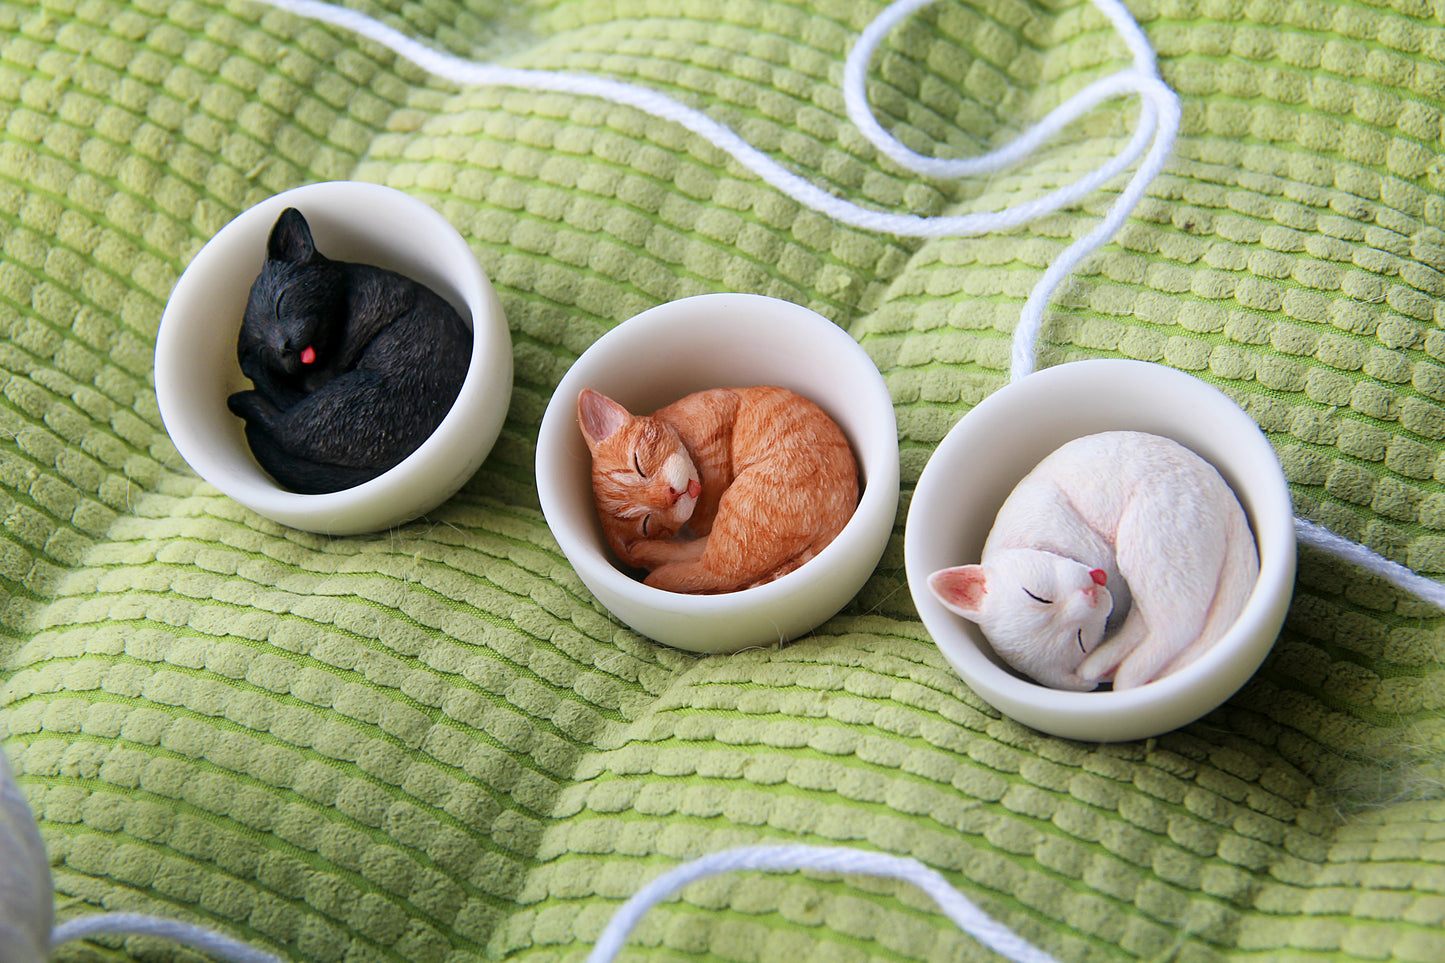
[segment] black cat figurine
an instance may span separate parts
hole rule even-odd
[[[373,266],[330,260],[317,251],[307,222],[300,212],[290,207],[282,213],[269,234],[266,261],[249,294],[237,343],[240,368],[256,388],[230,395],[228,408],[246,421],[245,434],[258,463],[281,485],[297,493],[318,494],[354,487],[388,470],[410,454],[436,429],[456,399],[470,362],[472,333],[454,309],[432,290],[399,274]]]

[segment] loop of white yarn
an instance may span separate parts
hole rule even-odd
[[[1180,125],[1182,112],[1177,97],[1161,81],[1155,80],[1140,89],[1146,98],[1141,111],[1141,131],[1155,126],[1159,132],[1144,160],[1103,219],[1087,234],[1066,248],[1048,267],[1026,300],[1013,336],[1010,379],[1016,381],[1032,372],[1036,365],[1037,342],[1042,331],[1045,310],[1053,294],[1085,258],[1110,240],[1122,227],[1143,196],[1149,184],[1165,165]]]
[[[1058,963],[1054,957],[1029,943],[981,911],[934,870],[913,859],[851,848],[798,845],[757,845],[713,853],[671,869],[644,885],[615,913],[587,958],[587,963],[613,963],[636,924],[653,906],[676,894],[693,882],[717,875],[746,870],[785,871],[808,869],[834,873],[892,878],[911,883],[926,892],[953,923],[983,945],[1016,963]]]
[[[1044,312],[1055,291],[1085,257],[1109,241],[1119,231],[1171,154],[1181,115],[1179,97],[1159,78],[1154,52],[1141,28],[1119,0],[1091,0],[1115,28],[1133,57],[1130,67],[1085,87],[1008,145],[975,158],[933,159],[910,150],[880,126],[867,100],[866,77],[873,53],[891,29],[912,13],[937,0],[896,0],[865,28],[844,62],[843,91],[847,116],[881,152],[905,168],[927,176],[953,178],[995,171],[1026,158],[1072,123],[1109,99],[1134,95],[1142,102],[1134,135],[1122,151],[1097,168],[1040,197],[997,211],[929,217],[870,209],[835,196],[782,165],[703,112],[649,88],[593,76],[476,63],[438,50],[359,12],[316,0],[259,0],[267,5],[348,30],[377,42],[430,73],[463,86],[495,86],[587,96],[629,106],[689,130],[726,152],[766,183],[804,205],[841,223],[878,233],[929,238],[976,236],[1007,230],[1076,204],[1145,157],[1101,223],[1067,247],[1044,274],[1024,305],[1014,338],[1010,377],[1015,380],[1033,371]]]
[[[1138,132],[1130,147],[1102,167],[1037,200],[1002,211],[932,217],[888,212],[864,207],[831,194],[782,165],[703,112],[649,88],[593,76],[477,63],[437,50],[359,12],[316,0],[259,0],[269,6],[346,29],[385,46],[430,73],[463,86],[497,86],[589,96],[629,106],[685,128],[729,154],[766,183],[804,205],[845,224],[876,232],[915,237],[976,236],[1010,228],[1073,204],[1128,167],[1143,149]],[[888,30],[907,15],[936,0],[897,0],[867,27],[846,61],[844,94],[849,116],[885,154],[916,173],[950,176],[998,169],[1021,159],[1104,100],[1136,93],[1145,99],[1178,98],[1159,78],[1146,36],[1117,0],[1091,0],[1114,24],[1135,56],[1133,66],[1076,94],[1012,144],[981,157],[956,161],[940,161],[910,152],[877,124],[867,103],[863,82],[872,52]],[[1156,140],[1157,131],[1143,131],[1145,140]]]
[[[897,0],[868,24],[857,39],[845,62],[842,84],[846,111],[851,122],[883,153],[902,166],[917,173],[943,179],[953,179],[991,173],[1025,159],[1074,120],[1107,99],[1136,90],[1117,90],[1093,99],[1079,93],[1049,114],[1046,118],[1007,145],[980,157],[947,159],[918,154],[905,146],[878,123],[867,100],[866,83],[872,54],[887,35],[909,16],[937,0]],[[1097,8],[1109,19],[1133,54],[1133,70],[1123,72],[1145,78],[1158,78],[1154,52],[1136,22],[1117,0],[1093,0]]]

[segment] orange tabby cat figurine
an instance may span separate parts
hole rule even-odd
[[[647,416],[635,416],[607,396],[585,388],[578,398],[579,423],[593,458],[592,479],[597,509],[608,544],[623,563],[651,571],[644,583],[665,590],[702,594],[730,592],[770,581],[795,569],[820,552],[843,529],[859,502],[858,471],[854,456],[840,428],[817,405],[784,388],[767,386],[715,389],[693,393]],[[693,538],[675,538],[686,524]]]

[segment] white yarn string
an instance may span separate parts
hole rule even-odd
[[[1045,309],[1054,292],[1088,255],[1109,241],[1122,227],[1142,197],[1148,185],[1167,162],[1181,119],[1180,104],[1170,91],[1170,97],[1150,95],[1141,108],[1140,131],[1146,130],[1146,124],[1158,124],[1159,133],[1143,162],[1101,222],[1082,238],[1070,245],[1053,260],[1026,300],[1013,335],[1010,380],[1015,382],[1033,372],[1036,364],[1037,343],[1043,327]],[[1159,80],[1158,87],[1168,90]]]
[[[1441,609],[1445,609],[1445,585],[1414,572],[1406,566],[1391,561],[1365,547],[1333,533],[1319,524],[1297,517],[1295,523],[1297,539],[1302,544],[1331,553],[1368,571],[1389,583]]]
[[[911,883],[928,894],[952,922],[984,946],[1015,963],[1058,963],[1054,957],[1029,943],[981,911],[934,870],[913,859],[851,848],[798,845],[756,845],[713,853],[667,871],[644,886],[616,911],[587,958],[587,963],[613,963],[632,930],[649,909],[697,881],[717,875],[744,870],[787,871],[806,869],[835,873],[891,878]]]
[[[281,963],[276,957],[206,928],[176,920],[158,918],[135,913],[104,913],[74,918],[54,927],[50,944],[52,952],[62,944],[75,940],[107,935],[160,937],[189,946],[227,963]]]
[[[355,10],[313,0],[258,0],[266,5],[354,32],[384,46],[432,74],[463,86],[496,86],[594,97],[634,108],[694,132],[734,158],[762,180],[798,202],[845,224],[874,232],[915,237],[978,236],[1009,228],[1072,205],[1129,166],[1143,149],[1135,144],[1105,165],[1040,198],[1002,211],[930,217],[869,209],[833,195],[785,167],[706,114],[650,88],[594,76],[478,63],[442,52]],[[1119,29],[1134,57],[1134,66],[1077,93],[1012,145],[978,158],[942,162],[909,152],[873,120],[861,83],[872,53],[891,25],[933,0],[899,0],[883,12],[858,39],[845,65],[845,99],[851,119],[869,118],[862,131],[889,156],[917,173],[932,173],[917,163],[956,165],[958,170],[992,171],[1019,160],[1105,99],[1135,94],[1147,99],[1178,97],[1159,79],[1146,36],[1117,0],[1091,0]]]

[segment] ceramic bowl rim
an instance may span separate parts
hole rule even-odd
[[[762,295],[724,293],[698,295],[661,303],[638,314],[603,334],[577,359],[555,389],[538,434],[537,482],[544,515],[564,555],[594,594],[612,593],[659,612],[683,618],[719,618],[747,609],[767,608],[789,598],[802,585],[824,581],[851,552],[874,552],[874,566],[885,545],[870,546],[870,528],[864,521],[886,513],[891,528],[898,500],[898,464],[896,422],[888,389],[870,356],[843,329],[812,310],[792,302]],[[713,310],[772,312],[783,323],[807,326],[812,333],[835,342],[863,383],[857,385],[860,406],[886,406],[890,456],[884,457],[876,438],[869,441],[872,459],[859,450],[859,439],[852,439],[865,481],[857,510],[841,534],[816,557],[798,569],[770,583],[737,592],[715,595],[692,595],[665,591],[644,585],[620,569],[593,532],[585,536],[563,522],[563,483],[544,470],[544,464],[554,453],[551,447],[562,443],[562,432],[576,432],[575,400],[578,390],[589,385],[589,370],[632,346],[646,343],[660,330],[683,323],[702,324]],[[846,413],[829,411],[848,432]],[[725,651],[711,647],[694,651]],[[675,647],[691,648],[670,640]]]
[[[1072,362],[1039,371],[992,394],[963,417],[942,440],[922,472],[911,503],[905,530],[905,566],[910,590],[925,626],[954,669],[985,701],[1019,721],[1051,734],[1090,741],[1119,741],[1157,735],[1198,718],[1230,697],[1262,663],[1279,632],[1291,596],[1295,569],[1295,535],[1288,486],[1272,447],[1249,415],[1222,391],[1186,373],[1154,363],[1122,359],[1098,359]],[[1154,431],[1199,447],[1165,425],[1174,410],[1204,412],[1231,449],[1228,465],[1213,453],[1205,457],[1233,484],[1250,520],[1260,551],[1260,577],[1243,611],[1228,633],[1195,663],[1163,679],[1123,692],[1071,692],[1048,688],[1002,666],[975,625],[944,609],[927,588],[927,576],[937,569],[940,550],[928,529],[928,518],[941,498],[968,498],[970,480],[945,477],[964,449],[1010,424],[1017,404],[1041,405],[1048,398],[1065,408],[1083,391],[1098,399],[1100,391],[1135,400],[1141,407],[1133,424],[1102,424],[1052,437],[1043,454],[1072,437],[1115,428]],[[977,507],[991,521],[1004,495],[998,495]],[[1251,484],[1245,487],[1227,465],[1244,466]],[[1011,475],[1015,483],[1030,469],[1032,461]],[[977,555],[944,564],[977,562]],[[1161,392],[1175,395],[1168,403],[1160,403]]]

